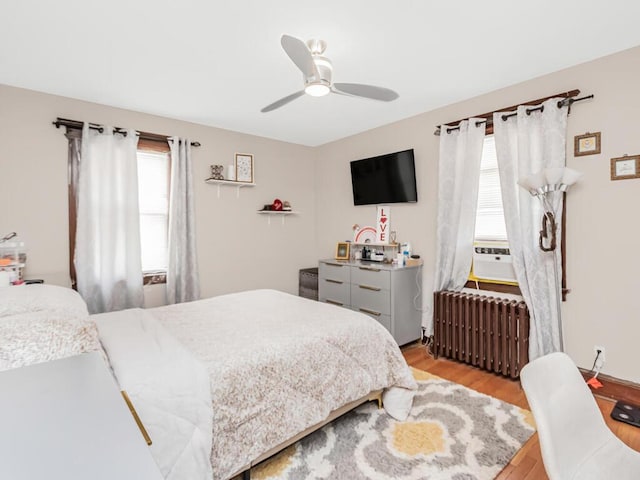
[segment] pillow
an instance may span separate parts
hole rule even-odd
[[[0,371],[58,359],[88,352],[102,351],[95,322],[87,317],[82,318],[69,316],[65,314],[53,314],[43,311],[0,317]]]
[[[43,284],[18,286],[0,288],[0,317],[31,312],[46,311],[61,316],[86,317],[88,313],[86,304],[80,295],[75,291],[69,288]]]

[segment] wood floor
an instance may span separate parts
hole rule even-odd
[[[429,356],[423,346],[417,344],[403,348],[403,354],[408,364],[414,367],[431,373],[518,406],[529,409],[526,398],[519,382],[460,363],[440,358],[436,360]],[[496,478],[500,480],[548,480],[541,457],[537,433],[534,435],[515,456],[510,463]],[[609,400],[597,398],[598,404],[608,425],[614,433],[628,445],[640,452],[640,429],[611,419],[610,414],[615,402]]]

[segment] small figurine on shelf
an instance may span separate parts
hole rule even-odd
[[[282,211],[283,209],[283,202],[279,199],[276,198],[273,202],[272,206],[272,210],[275,211]]]
[[[223,173],[224,167],[221,165],[210,165],[211,171],[211,175],[210,180],[224,180],[224,176]]]
[[[289,201],[284,201],[282,206],[282,210],[285,211],[292,211],[292,209],[291,205]]]

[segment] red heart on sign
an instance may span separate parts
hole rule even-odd
[[[386,217],[382,217],[380,220],[380,222],[384,224],[385,222],[386,224],[387,219]]]

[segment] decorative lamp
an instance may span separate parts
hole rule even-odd
[[[563,342],[561,307],[561,285],[558,272],[558,266],[559,262],[557,244],[557,227],[556,218],[557,214],[554,210],[553,196],[555,192],[564,193],[584,175],[580,172],[566,167],[548,168],[519,179],[518,184],[532,195],[540,200],[543,209],[542,226],[539,237],[539,248],[544,252],[553,252],[554,257],[553,261],[554,277],[556,288],[556,304],[559,327],[559,335],[560,349],[564,351]]]
[[[547,183],[545,176],[543,172],[537,172],[526,177],[521,178],[518,182],[519,185],[526,189],[534,196],[536,196],[545,192],[545,187]]]
[[[564,168],[546,168],[543,172],[547,185],[555,187],[562,183],[564,172]]]
[[[521,178],[518,182],[518,185],[527,190],[531,195],[539,198],[543,208],[542,228],[540,232],[539,243],[541,250],[546,251],[551,251],[555,250],[557,245],[556,232],[557,228],[556,217],[556,212],[554,212],[552,198],[553,192],[559,191],[564,192],[584,175],[580,172],[566,167],[560,167],[558,168],[548,168]]]
[[[564,187],[564,190],[560,189],[565,192],[569,187],[578,181],[584,174],[578,171],[565,167],[563,175],[562,183]]]

